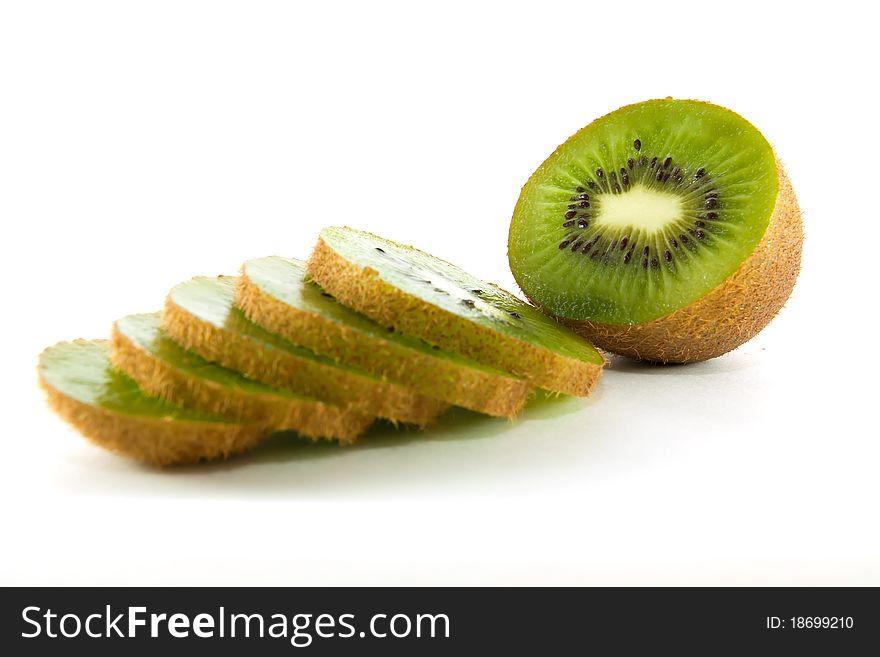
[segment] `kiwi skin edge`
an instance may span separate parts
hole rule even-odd
[[[270,394],[259,394],[252,392],[240,392],[211,381],[198,379],[180,371],[141,348],[122,333],[114,322],[111,338],[110,358],[114,366],[133,379],[144,393],[176,405],[244,421],[251,421],[273,431],[282,430],[294,430],[301,436],[312,439],[337,439],[343,443],[352,443],[372,424],[373,418],[315,401],[288,399]]]
[[[394,423],[412,424],[424,428],[431,425],[450,406],[444,402],[418,394],[409,387],[384,382],[375,384],[356,381],[343,372],[333,372],[321,363],[311,363],[298,358],[258,349],[246,338],[211,325],[177,305],[169,294],[165,302],[162,325],[169,337],[183,347],[194,352],[210,362],[216,363],[271,386],[306,394],[366,415],[377,415]]]
[[[252,424],[189,421],[176,419],[126,415],[80,402],[60,392],[48,384],[40,376],[40,384],[46,393],[49,407],[91,442],[104,449],[147,465],[160,467],[196,463],[202,461],[228,457],[251,449],[269,435],[268,430]]]
[[[414,296],[384,281],[374,269],[349,262],[320,238],[307,263],[308,276],[344,305],[349,306],[385,326],[390,326],[403,333],[427,339],[425,327],[433,327],[429,341],[440,347],[529,380],[532,384],[554,392],[586,397],[591,393],[600,378],[604,364],[595,364],[562,355],[479,325]]]
[[[777,158],[778,191],[775,205],[763,237],[750,256],[742,262],[736,271],[718,286],[696,301],[664,317],[641,324],[607,324],[558,318],[601,349],[635,359],[663,363],[685,363],[702,361],[722,355],[751,339],[767,325],[784,305],[792,291],[800,269],[803,240],[803,226],[801,213],[793,187],[781,163]]]
[[[247,277],[246,267],[243,267],[236,286],[236,304],[248,318],[269,331],[295,343],[343,362],[347,362],[367,370],[372,370],[371,365],[378,363],[381,370],[374,372],[415,388],[426,395],[491,416],[502,417],[513,417],[521,410],[532,390],[527,381],[512,377],[486,373],[463,366],[454,366],[417,353],[407,354],[401,357],[393,368],[387,365],[388,358],[374,357],[377,350],[383,354],[392,353],[395,346],[362,336],[357,331],[340,324],[292,307],[264,292]]]

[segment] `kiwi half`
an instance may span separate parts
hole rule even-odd
[[[249,321],[234,304],[235,277],[197,277],[174,287],[167,296],[162,325],[167,335],[179,344],[207,360],[274,387],[293,391],[364,414],[381,417],[391,421],[427,426],[449,407],[446,403],[420,394],[409,387],[385,381],[356,368],[339,364],[329,358],[292,344]]]
[[[313,439],[323,438],[351,442],[363,433],[373,421],[370,417],[248,379],[236,372],[208,362],[197,355],[184,349],[165,335],[161,328],[160,313],[129,315],[114,323],[111,342],[111,361],[118,369],[132,378],[145,393],[178,405],[236,419],[253,421],[274,430],[294,430],[301,435]]]
[[[236,303],[248,318],[271,332],[316,352],[409,386],[428,396],[493,416],[513,416],[522,408],[531,390],[528,382],[431,346],[424,342],[383,328],[366,317],[340,304],[314,284],[305,281],[305,262],[275,256],[247,261],[242,267],[236,293]]]
[[[800,211],[791,185],[767,140],[746,120],[726,108],[698,101],[663,99],[627,106],[592,122],[555,150],[524,186],[510,225],[508,252],[512,272],[526,296],[602,348],[631,357],[662,362],[690,362],[718,356],[745,342],[767,325],[789,297],[799,270],[803,236]]]
[[[262,427],[176,406],[144,394],[133,380],[111,366],[109,358],[109,343],[103,340],[79,340],[72,342],[63,342],[47,349],[40,355],[38,370],[41,384],[47,393],[49,406],[95,444],[116,453],[148,464],[162,466],[225,457],[252,447],[269,433]]]
[[[600,376],[604,360],[591,345],[562,325],[497,286],[485,282],[449,263],[411,247],[402,245],[365,232],[345,227],[330,227],[323,230],[307,265],[308,276],[343,304],[361,312],[379,323],[482,363],[514,374],[551,391],[583,396],[589,394]]]

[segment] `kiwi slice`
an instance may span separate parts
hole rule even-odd
[[[699,101],[663,99],[627,106],[595,121],[567,140],[541,165],[524,186],[510,225],[508,249],[512,273],[527,297],[605,349],[633,357],[666,362],[688,362],[720,355],[749,339],[768,323],[789,297],[800,267],[802,228],[799,208],[792,188],[770,145],[757,129],[731,110]]]
[[[294,430],[301,435],[312,439],[325,438],[351,442],[363,433],[373,421],[370,417],[248,379],[236,372],[208,362],[197,355],[184,349],[163,333],[160,313],[129,315],[114,323],[111,344],[111,360],[118,369],[132,378],[145,393],[178,405],[228,417],[260,423],[274,430]]]
[[[167,297],[162,325],[167,335],[179,344],[207,360],[272,386],[293,391],[364,414],[381,417],[391,421],[427,426],[449,407],[446,403],[420,394],[409,387],[389,382],[356,368],[339,364],[327,357],[318,355],[269,332],[248,320],[234,304],[235,278],[222,276],[217,278],[197,277],[174,287]]]
[[[365,232],[346,227],[330,227],[323,230],[307,266],[308,276],[342,303],[366,315],[383,325],[420,338],[432,344],[527,379],[536,385],[552,391],[583,396],[590,393],[601,373],[604,360],[591,345],[562,325],[499,287],[485,282],[449,263],[411,247],[402,245]]]
[[[275,256],[247,261],[242,267],[236,294],[236,303],[248,318],[273,333],[343,363],[356,366],[396,382],[411,386],[426,395],[489,415],[507,417],[514,416],[523,406],[531,390],[529,382],[431,346],[424,342],[396,332],[390,332],[364,316],[340,304],[314,284],[305,281],[305,262]]]
[[[52,409],[94,443],[113,452],[148,464],[162,466],[225,457],[252,447],[268,434],[265,428],[173,405],[144,394],[133,380],[110,365],[109,344],[104,340],[78,340],[73,342],[63,342],[47,349],[39,357],[38,373]]]

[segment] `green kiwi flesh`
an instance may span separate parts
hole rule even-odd
[[[277,257],[265,257],[246,262],[242,267],[235,301],[248,318],[272,332],[300,345],[344,363],[356,366],[399,383],[409,385],[425,394],[465,408],[497,416],[513,416],[522,408],[531,390],[529,382],[432,346],[422,341],[382,327],[365,316],[340,304],[315,284],[305,280],[305,263],[299,260]]]
[[[132,379],[110,365],[108,341],[102,340],[78,340],[58,344],[45,350],[39,357],[38,373],[50,405],[57,413],[93,442],[116,453],[153,465],[172,465],[228,456],[252,447],[268,434],[267,429],[251,423],[243,423],[217,415],[180,407],[144,394]]]
[[[167,336],[161,328],[161,317],[159,313],[129,315],[114,323],[111,345],[111,360],[118,369],[132,378],[144,392],[175,404],[237,419],[261,423],[274,431],[293,430],[303,436],[314,439],[321,438],[351,442],[366,430],[373,420],[369,417],[246,378],[237,372],[209,362],[192,352],[181,347]]]
[[[292,391],[363,414],[381,417],[391,421],[426,426],[449,406],[445,402],[424,396],[409,387],[386,381],[357,368],[340,364],[332,359],[291,343],[249,321],[234,304],[236,278],[222,276],[217,278],[197,277],[174,287],[167,296],[162,325],[167,335],[180,345],[207,360],[274,387]]]
[[[534,384],[552,391],[578,395],[588,395],[598,379],[604,361],[598,352],[584,339],[534,307],[496,286],[481,280],[454,265],[416,249],[361,231],[346,227],[329,227],[322,231],[317,245],[308,262],[308,276],[343,304],[361,312],[382,325],[419,338],[447,350],[529,380]]]
[[[556,149],[526,183],[516,206],[509,231],[508,250],[511,271],[526,296],[557,317],[611,324],[639,324],[664,317],[704,296],[734,273],[760,243],[773,213],[778,187],[777,164],[771,146],[756,128],[731,110],[700,101],[663,99],[626,106],[589,124]]]

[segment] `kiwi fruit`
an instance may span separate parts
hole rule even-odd
[[[555,392],[584,396],[590,393],[600,376],[604,362],[602,356],[585,340],[529,304],[496,286],[485,282],[447,262],[416,249],[361,231],[346,227],[330,227],[322,230],[316,247],[307,263],[307,271],[312,280],[343,304],[360,312],[382,325],[422,339],[441,348],[526,379],[535,385]]]
[[[463,407],[493,416],[512,417],[522,408],[532,389],[527,381],[481,365],[469,359],[435,348],[420,340],[385,329],[363,315],[343,306],[313,283],[305,281],[305,262],[276,256],[249,260],[242,267],[236,293],[236,304],[248,318],[271,332],[299,345],[396,382],[408,385],[426,395]]]
[[[352,442],[365,431],[372,422],[370,417],[287,391],[277,389],[244,377],[236,372],[208,362],[197,355],[182,348],[163,333],[160,313],[129,315],[114,323],[111,341],[111,360],[114,366],[133,379],[144,393],[178,405],[236,419],[253,421],[274,430],[293,430],[302,436],[313,439],[336,439],[344,443]]]
[[[511,221],[508,242],[509,263],[515,279],[528,298],[603,349],[634,358],[662,362],[702,361],[730,351],[762,330],[787,301],[799,272],[803,237],[801,215],[791,183],[769,143],[754,126],[730,110],[704,102],[666,98],[629,105],[594,121],[567,140],[539,167],[523,187]]]
[[[109,358],[109,343],[104,340],[78,340],[71,342],[63,342],[47,349],[39,357],[38,373],[52,409],[94,443],[113,452],[150,465],[163,466],[225,457],[249,449],[269,434],[265,428],[252,423],[243,423],[216,415],[183,408],[144,394],[134,380],[112,367]]]
[[[248,320],[234,304],[235,278],[222,276],[217,278],[197,277],[174,287],[167,296],[162,324],[165,333],[177,343],[207,360],[274,387],[289,390],[363,414],[381,417],[390,421],[425,426],[435,420],[448,406],[445,402],[419,394],[412,388],[386,381],[357,368],[339,364],[330,358],[318,355],[269,332]]]

